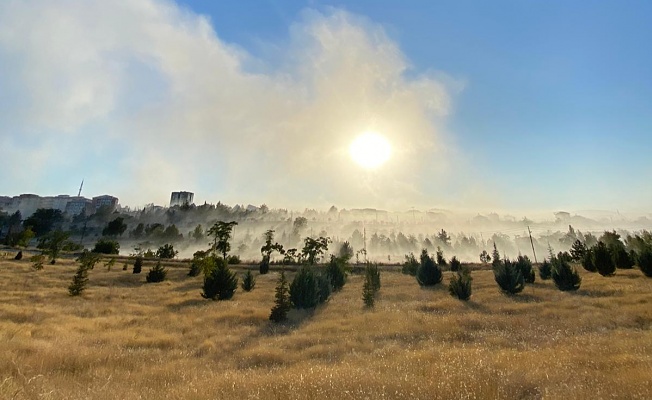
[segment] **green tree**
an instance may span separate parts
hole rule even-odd
[[[289,288],[290,299],[294,307],[300,309],[307,309],[316,307],[319,303],[320,298],[319,291],[319,285],[315,272],[309,267],[303,266],[296,274]]]
[[[306,259],[309,265],[314,265],[320,256],[324,254],[328,250],[328,246],[331,241],[330,238],[320,236],[319,238],[315,239],[308,237],[304,238],[304,246],[302,250],[302,254]]]
[[[423,249],[421,253],[420,260],[420,265],[417,271],[416,278],[419,285],[424,286],[432,286],[437,284],[441,282],[443,278],[442,272],[440,268],[429,255],[426,249]]]
[[[443,255],[444,254],[442,249],[439,247],[437,247],[436,255],[436,259],[437,265],[441,268],[445,268],[447,264],[447,262]]]
[[[103,236],[115,237],[120,236],[126,231],[127,227],[126,223],[124,223],[124,218],[118,217],[113,220],[109,222],[102,232]]]
[[[256,280],[254,276],[249,269],[247,271],[244,276],[241,286],[244,291],[248,292],[254,289],[256,282]]]
[[[40,238],[39,243],[37,247],[42,250],[44,254],[48,256],[51,264],[55,264],[58,257],[65,245],[68,240],[69,236],[69,232],[57,231],[52,231],[45,235]]]
[[[401,272],[404,274],[407,274],[412,276],[416,276],[419,266],[419,261],[416,260],[416,258],[413,253],[409,253],[411,254],[405,255],[405,261],[403,264]]]
[[[354,251],[352,247],[348,241],[346,241],[342,243],[338,252],[338,258],[342,259],[343,260],[347,263],[351,260],[354,254]]]
[[[31,228],[38,238],[50,232],[63,222],[64,219],[62,211],[57,209],[38,209],[31,216],[23,221],[23,226],[26,228]]]
[[[539,275],[542,280],[547,280],[551,279],[552,275],[552,267],[551,263],[544,259],[542,263],[541,263],[538,268],[539,271]]]
[[[231,247],[229,242],[232,236],[233,229],[238,223],[234,221],[228,222],[218,221],[210,228],[207,235],[214,238],[212,249],[214,253],[219,251],[222,255],[223,259],[226,260],[228,252],[230,251]]]
[[[162,259],[172,259],[176,257],[178,253],[174,248],[175,247],[171,244],[164,244],[164,245],[158,248],[156,252],[156,257]]]
[[[289,295],[289,290],[288,283],[285,276],[285,273],[282,271],[279,277],[275,290],[275,304],[271,311],[269,318],[272,322],[282,322],[287,320],[287,315],[292,306],[292,304]]]
[[[229,269],[226,261],[221,258],[213,258],[213,267],[204,278],[203,290],[202,297],[213,300],[227,300],[232,298],[238,286],[238,279],[236,274]]]
[[[156,283],[161,282],[165,280],[167,275],[167,270],[162,266],[159,260],[154,267],[150,269],[150,270],[146,276],[146,281],[149,283]]]
[[[590,272],[597,272],[597,270],[594,264],[594,252],[592,248],[587,248],[583,255],[581,262],[582,267],[586,270]]]
[[[94,247],[93,252],[97,253],[106,254],[119,254],[120,244],[116,241],[102,238],[97,241]]]
[[[331,256],[330,262],[328,264],[326,270],[326,275],[334,291],[338,291],[342,289],[345,284],[347,279],[346,270],[347,264],[346,260],[335,256]]]
[[[592,249],[593,263],[594,266],[600,275],[605,276],[610,276],[614,275],[616,268],[608,248],[603,241],[599,241],[597,245]]]
[[[451,271],[456,272],[460,270],[461,268],[461,263],[457,258],[456,256],[453,256],[450,261],[450,269]]]
[[[472,291],[471,282],[472,284],[472,279],[470,269],[466,268],[460,268],[453,275],[451,278],[448,289],[451,296],[456,297],[461,300],[466,301],[471,297]]]
[[[80,296],[85,289],[88,282],[88,269],[82,264],[80,264],[77,269],[76,273],[73,277],[72,282],[68,288],[69,294],[72,296]]]
[[[578,290],[581,284],[581,278],[575,268],[570,265],[566,260],[557,258],[558,259],[552,260],[552,277],[556,287],[562,291],[574,291]]]
[[[483,250],[479,257],[481,262],[486,264],[487,263],[491,261],[491,257],[487,252],[486,250]]]
[[[495,280],[503,292],[507,294],[515,294],[520,292],[524,289],[525,283],[521,270],[512,262],[507,258],[504,260],[496,263],[494,258],[493,269]]]
[[[362,298],[364,303],[367,308],[373,308],[375,304],[375,299],[379,291],[381,286],[380,277],[380,273],[377,264],[373,264],[367,261],[365,269],[365,280],[363,285],[363,289]]]
[[[639,268],[644,275],[648,277],[652,277],[652,246],[647,246],[641,250],[640,254],[638,254],[637,261]]]
[[[492,264],[492,268],[495,268],[501,264],[501,260],[500,255],[497,249],[496,243],[494,241],[493,245],[493,249],[491,259]]]
[[[140,274],[142,270],[143,262],[143,257],[139,256],[138,255],[135,259],[133,269],[133,274]]]
[[[195,228],[192,233],[192,238],[196,241],[200,241],[204,239],[204,233],[203,228],[201,224],[198,224]]]
[[[261,250],[262,260],[259,269],[260,274],[264,274],[268,273],[272,254],[275,250],[281,254],[284,254],[283,246],[276,242],[274,242],[274,230],[268,229],[264,234],[265,244],[261,247],[260,252]]]
[[[583,242],[578,239],[574,241],[570,250],[570,253],[572,257],[575,262],[580,262],[584,257],[587,250],[587,248]]]
[[[521,272],[526,283],[535,283],[535,272],[531,260],[526,256],[519,255],[517,258],[516,265]]]

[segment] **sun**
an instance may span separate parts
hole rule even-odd
[[[375,132],[366,132],[355,138],[356,139],[349,145],[349,153],[352,160],[365,169],[374,169],[379,167],[389,160],[391,156],[391,146],[389,141],[381,135]]]

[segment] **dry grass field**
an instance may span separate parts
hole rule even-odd
[[[605,278],[582,271],[583,283],[579,293],[560,293],[550,281],[536,283],[514,297],[501,295],[490,271],[474,271],[472,301],[462,302],[449,296],[445,284],[431,290],[419,288],[414,278],[393,272],[382,272],[382,286],[374,311],[364,310],[361,298],[362,276],[351,276],[346,286],[315,312],[292,313],[290,323],[275,326],[268,321],[278,273],[259,276],[254,292],[238,291],[231,301],[215,302],[200,298],[201,277],[186,277],[187,268],[170,268],[166,283],[145,284],[146,265],[138,276],[115,265],[111,272],[98,265],[90,273],[89,287],[82,297],[70,297],[66,291],[76,268],[73,262],[64,260],[41,271],[31,270],[29,261],[0,260],[0,399],[371,399],[390,398],[423,399],[652,399],[652,279],[645,278],[638,270],[618,271],[615,277]],[[451,272],[445,272],[446,285]]]

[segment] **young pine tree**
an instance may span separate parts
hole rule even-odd
[[[420,265],[417,271],[416,279],[420,286],[433,286],[441,282],[443,277],[442,272],[440,268],[429,255],[426,249],[423,249],[420,258]]]
[[[437,265],[441,268],[445,268],[447,264],[447,262],[445,258],[444,259],[443,250],[439,247],[437,247],[436,255],[436,259]]]
[[[594,264],[594,252],[593,248],[588,248],[584,253],[581,262],[582,267],[587,271],[592,272],[597,272],[597,270]]]
[[[256,282],[256,280],[254,276],[249,269],[247,271],[244,276],[241,286],[244,291],[248,292],[254,289]]]
[[[152,268],[151,268],[146,277],[146,281],[149,283],[156,283],[164,281],[166,279],[167,271],[161,264],[160,261]]]
[[[471,296],[472,292],[471,285],[472,280],[471,275],[470,269],[466,268],[461,268],[452,276],[449,285],[449,292],[452,296],[464,301],[468,300]]]
[[[503,292],[507,294],[515,294],[520,292],[524,289],[525,283],[523,276],[519,268],[517,268],[516,264],[506,258],[506,259],[498,263],[494,263],[493,270],[496,281]]]
[[[419,261],[416,260],[416,258],[413,253],[408,254],[410,255],[405,255],[405,261],[403,264],[401,272],[404,274],[407,274],[412,276],[416,276],[417,271],[419,267]]]
[[[317,277],[310,267],[304,266],[296,274],[289,288],[290,299],[294,307],[300,309],[307,309],[316,307],[320,301],[320,289]]]
[[[133,274],[140,274],[142,269],[143,263],[143,259],[141,256],[137,256],[134,262],[133,270]]]
[[[579,289],[581,282],[581,278],[575,268],[570,265],[564,258],[558,258],[553,260],[552,277],[556,287],[562,291],[575,291]]]
[[[645,276],[652,278],[652,247],[648,246],[643,249],[637,257],[637,263],[640,269]]]
[[[607,247],[603,242],[599,241],[592,251],[592,256],[593,264],[597,271],[603,276],[611,276],[615,274],[616,267],[614,263],[610,253]]]
[[[533,268],[531,260],[526,256],[519,255],[516,262],[516,267],[520,270],[526,283],[535,283],[535,272]]]
[[[381,286],[380,277],[380,273],[377,264],[373,264],[368,262],[365,268],[365,280],[363,285],[363,289],[362,298],[364,303],[367,308],[373,308],[375,304],[375,298]]]
[[[461,263],[457,258],[456,256],[453,256],[450,261],[450,270],[454,272],[460,271],[461,267]]]
[[[326,269],[326,275],[328,278],[332,287],[333,291],[338,291],[343,288],[345,284],[347,279],[346,272],[346,259],[338,257],[332,256],[331,255],[331,259]]]
[[[69,294],[72,296],[78,296],[82,294],[86,287],[88,280],[88,267],[84,264],[80,264],[74,276],[71,284],[68,288]]]
[[[213,300],[227,300],[233,297],[238,285],[238,279],[236,274],[229,269],[226,261],[222,258],[213,258],[214,262],[213,268],[208,272],[204,278],[203,290],[202,297]]]
[[[286,280],[284,271],[282,271],[279,277],[275,291],[275,304],[271,311],[269,319],[274,322],[282,322],[287,320],[287,315],[292,306],[289,295],[289,289],[287,280]]]
[[[552,275],[552,267],[551,263],[544,259],[542,263],[541,263],[538,268],[539,271],[539,275],[542,280],[547,280],[551,279]]]

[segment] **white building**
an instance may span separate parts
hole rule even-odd
[[[190,192],[181,191],[179,192],[172,192],[170,200],[170,207],[188,205],[192,205],[193,203],[194,193]]]

